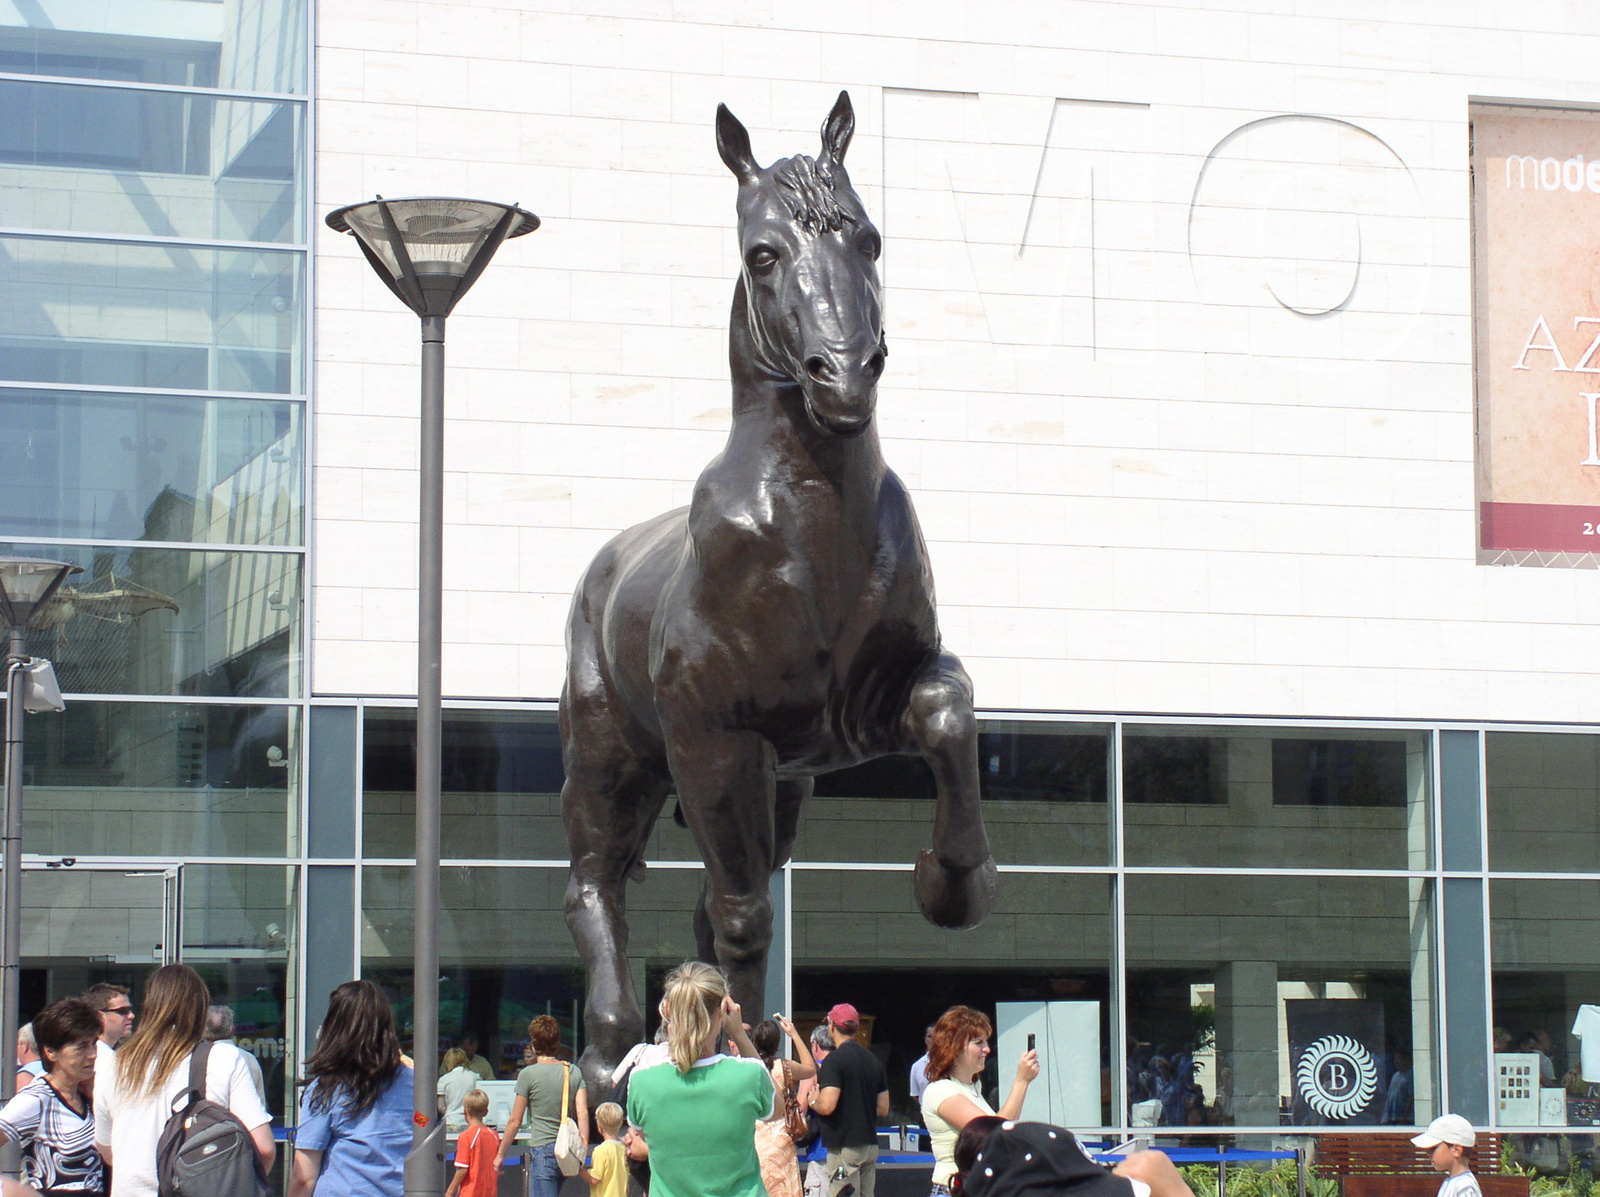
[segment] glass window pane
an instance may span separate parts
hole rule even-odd
[[[1226,877],[1210,876],[1130,876],[1126,883],[1130,1121],[1135,1125],[1415,1125],[1435,1117],[1432,894],[1429,883],[1420,880],[1318,877]],[[1338,1062],[1322,1056],[1339,1037],[1359,1044]],[[1302,1078],[1302,1066],[1318,1078],[1315,1087]]]
[[[236,1045],[254,1055],[260,1064],[268,1108],[276,1125],[284,1125],[286,1111],[296,1107],[295,1078],[298,1071],[293,1055],[294,999],[290,992],[291,958],[288,945],[299,940],[294,931],[298,907],[295,868],[263,865],[184,865],[182,872],[183,915],[181,960],[197,970],[210,988],[212,1005],[227,1005],[233,1013]]]
[[[985,720],[980,723],[979,776],[983,815],[995,858],[1000,864],[1110,864],[1108,781],[1111,737],[1108,726]],[[931,771],[922,759],[897,755],[816,778],[814,794],[803,815],[793,855],[798,861],[878,861],[911,863],[931,842],[936,793]]]
[[[807,1031],[838,1001],[852,1002],[861,1013],[874,1051],[885,1061],[894,1110],[910,1113],[909,1068],[924,1052],[924,1029],[954,1003],[984,1010],[1001,1035],[983,1083],[986,1092],[1011,1081],[1017,1054],[1002,1059],[1007,1023],[1020,1013],[1015,1006],[1002,1011],[996,1003],[1025,1003],[1030,1011],[1050,1006],[1049,1017],[1077,1023],[1078,1031],[1071,1048],[1055,1055],[1056,1070],[1034,1082],[1024,1116],[1082,1127],[1110,1124],[1109,1081],[1114,1055],[1110,1033],[1111,881],[1102,875],[1003,873],[994,910],[978,931],[956,933],[933,927],[916,911],[910,871],[801,869],[792,870],[793,1017]],[[1059,1100],[1052,1117],[1030,1103],[1053,1095]]]
[[[1426,868],[1429,862],[1428,737],[1423,732],[1356,729],[1255,729],[1131,726],[1124,729],[1123,779],[1126,859],[1129,864],[1217,867]]]
[[[1588,881],[1492,880],[1490,891],[1494,1067],[1496,1072],[1497,1118],[1499,1126],[1600,1126],[1600,880]],[[1566,1160],[1538,1159],[1541,1166],[1566,1168]]]
[[[0,128],[0,226],[206,239],[301,243],[304,224],[296,205],[301,158],[303,108],[301,104],[227,100],[182,93],[0,81],[0,109],[9,115]]]
[[[480,1052],[502,1078],[513,1078],[520,1067],[528,1022],[536,1014],[551,1013],[562,1023],[564,1044],[580,1055],[585,1045],[582,1028],[584,976],[562,914],[568,873],[565,868],[446,867],[441,873],[441,972],[439,1026],[442,1050],[468,1031],[479,1037]],[[645,981],[696,955],[691,920],[702,880],[699,870],[652,870],[628,888],[629,947],[639,998],[645,1009],[653,1010],[660,990],[651,991]],[[370,866],[363,869],[362,975],[384,986],[394,1002],[404,1041],[411,1050],[413,895],[410,867]],[[509,922],[519,928],[514,936],[505,933]]]
[[[292,851],[300,785],[300,710],[294,707],[126,703],[72,700],[63,712],[28,719],[25,742],[24,851],[47,856],[278,856]]]
[[[1600,872],[1600,736],[1493,732],[1486,735],[1489,868],[1503,871]]]
[[[280,698],[300,695],[302,558],[296,554],[42,545],[14,542],[0,543],[0,553],[54,559],[82,566],[34,621],[45,626],[27,633],[28,652],[52,660],[62,690],[68,693]]]
[[[119,395],[0,389],[0,427],[8,431],[0,446],[0,531],[16,536],[295,545],[304,541],[304,407],[294,402]]]
[[[221,88],[235,90],[296,93],[305,91],[305,0],[244,0],[228,4],[204,1],[163,5],[159,17],[145,7],[125,2],[49,7],[49,17],[36,4],[15,8],[16,16],[0,16],[0,72]]]
[[[294,940],[295,870],[284,866],[186,865],[177,870],[77,867],[28,868],[23,873],[22,1018],[30,1018],[53,1000],[82,993],[89,985],[104,981],[129,987],[134,1008],[142,1014],[145,981],[164,962],[181,961],[194,967],[207,982],[213,1004],[230,1006],[234,1014],[236,1044],[255,1055],[262,1066],[268,1109],[281,1126],[295,1069],[288,1030],[293,1021],[288,944]]]
[[[211,250],[175,245],[5,237],[0,238],[0,377],[20,381],[295,394],[303,391],[302,253]]]
[[[442,718],[441,854],[445,859],[567,860],[568,846],[561,810],[561,790],[564,779],[556,711],[444,711]],[[370,857],[414,857],[415,711],[367,709],[363,746],[363,854]],[[675,799],[664,802],[646,851],[646,860],[699,860],[691,835],[674,821]]]

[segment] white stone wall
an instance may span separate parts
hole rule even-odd
[[[878,408],[887,458],[912,487],[935,562],[946,640],[966,661],[985,709],[1599,721],[1600,572],[1476,566],[1467,115],[1469,96],[1599,102],[1600,10],[1565,4],[1334,0],[1169,4],[964,0],[774,3],[767,0],[486,0],[482,3],[365,0],[320,5],[317,60],[318,212],[376,194],[443,193],[522,201],[546,227],[506,247],[449,325],[445,691],[453,696],[552,697],[560,690],[567,597],[589,557],[614,531],[682,501],[728,427],[724,324],[735,268],[732,182],[713,149],[713,109],[724,100],[749,124],[760,159],[816,150],[816,130],[839,88],[850,88],[859,123],[848,167],[885,234],[889,365]],[[417,328],[343,237],[320,232],[317,285],[313,679],[317,693],[414,692]]]

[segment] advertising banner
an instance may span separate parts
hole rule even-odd
[[[1289,1045],[1293,1100],[1292,1119],[1293,1125],[1367,1125],[1380,1123],[1386,1093],[1384,1017],[1382,1003],[1353,999],[1293,999],[1284,1001]]]
[[[1547,108],[1478,105],[1472,111],[1479,555],[1480,563],[1595,567],[1600,546],[1600,245],[1600,113]]]

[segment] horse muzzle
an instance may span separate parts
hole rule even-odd
[[[802,384],[808,416],[822,432],[843,437],[853,437],[863,432],[872,420],[875,409],[876,389],[875,385],[852,391]]]
[[[821,430],[838,436],[854,436],[862,432],[871,421],[875,410],[877,382],[883,371],[884,355],[881,349],[874,349],[860,363],[844,368],[831,355],[813,354],[805,359],[800,380],[809,416]]]

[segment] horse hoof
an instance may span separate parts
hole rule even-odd
[[[932,850],[923,850],[919,855],[914,872],[914,889],[920,909],[929,922],[948,929],[966,929],[979,925],[988,915],[992,907],[997,883],[997,867],[992,856],[979,866],[965,870],[952,869],[942,864]]]

